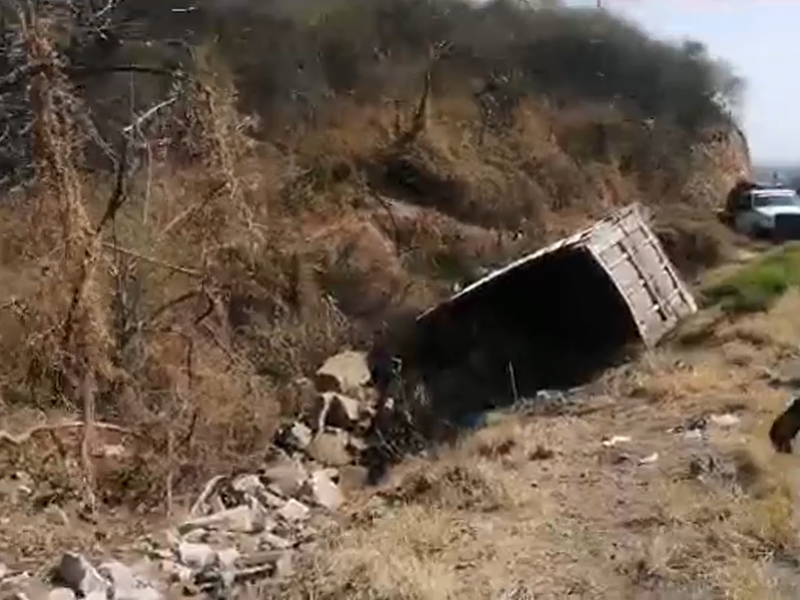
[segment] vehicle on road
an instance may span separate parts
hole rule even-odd
[[[740,182],[729,193],[725,207],[720,216],[723,221],[737,231],[752,237],[782,241],[800,238],[800,198],[796,190],[780,185],[761,184],[749,182]]]

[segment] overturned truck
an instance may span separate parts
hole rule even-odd
[[[644,209],[635,203],[612,214],[584,230],[519,259],[477,281],[417,317],[413,360],[440,415],[480,411],[531,395],[542,388],[560,388],[578,385],[637,345],[653,346],[684,317],[698,310],[694,300],[648,225]]]

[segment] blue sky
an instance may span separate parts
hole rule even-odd
[[[800,1],[786,0],[602,0],[604,7],[627,16],[658,37],[672,39],[692,38],[704,42],[712,55],[726,59],[748,83],[742,112],[744,126],[755,162],[777,164],[800,164],[800,74],[798,70],[798,48],[796,40],[800,29]],[[568,4],[594,6],[597,0],[574,0]]]

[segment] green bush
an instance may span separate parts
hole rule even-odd
[[[766,310],[781,296],[792,287],[800,286],[800,243],[785,246],[758,259],[719,281],[709,285],[701,291],[702,303],[707,306],[718,305],[725,311],[731,313],[757,312]]]

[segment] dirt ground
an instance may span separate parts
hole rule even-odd
[[[800,590],[795,517],[797,457],[774,455],[766,431],[791,395],[792,379],[800,374],[798,354],[800,294],[788,293],[770,311],[733,320],[704,311],[685,325],[670,343],[607,375],[588,390],[585,399],[564,414],[552,417],[504,416],[431,459],[402,464],[385,490],[353,501],[348,518],[335,530],[290,595],[299,598],[364,598],[440,600],[454,598],[793,598]]]

